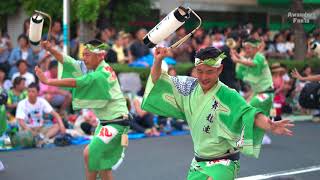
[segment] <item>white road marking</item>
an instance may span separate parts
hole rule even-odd
[[[276,172],[267,174],[257,175],[245,177],[238,178],[235,180],[260,180],[267,179],[275,177],[284,176],[292,175],[306,173],[316,171],[320,171],[320,165],[315,165],[317,166],[313,166],[302,168],[289,170]]]

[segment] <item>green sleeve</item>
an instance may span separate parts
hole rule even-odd
[[[262,54],[258,54],[254,57],[253,62],[255,65],[252,70],[253,74],[258,75],[260,75],[264,66],[265,62],[265,59],[263,55]]]
[[[178,92],[170,76],[166,73],[162,73],[160,77],[155,84],[153,84],[151,76],[149,77],[146,88],[142,104],[142,109],[155,114],[167,117],[172,117],[186,120],[185,114],[183,110],[183,99],[182,95]]]
[[[253,107],[247,104],[245,100],[235,91],[231,90],[225,90],[223,95],[219,95],[225,97],[221,99],[223,104],[227,104],[230,111],[228,115],[220,115],[220,120],[222,123],[219,130],[219,136],[224,138],[229,140],[228,141],[234,148],[238,148],[243,154],[250,156],[258,157],[260,151],[262,139],[265,132],[261,129],[256,127],[254,124],[255,117],[257,113],[260,113],[260,111]]]
[[[243,79],[245,75],[246,70],[246,66],[245,66],[241,64],[236,64],[236,76],[238,79],[243,80]]]
[[[64,78],[75,78],[80,76],[84,74],[83,73],[81,70],[80,62],[67,55],[64,54],[63,57],[63,64],[61,63],[58,64],[58,77],[59,79]]]

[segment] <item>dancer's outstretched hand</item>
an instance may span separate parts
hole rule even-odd
[[[272,122],[271,127],[271,132],[274,134],[279,135],[283,135],[292,136],[293,134],[293,132],[289,129],[295,126],[294,125],[290,120],[282,120],[278,121]]]

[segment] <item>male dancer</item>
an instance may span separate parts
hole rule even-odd
[[[258,156],[264,131],[268,131],[280,135],[292,135],[292,132],[287,128],[293,126],[288,120],[282,120],[274,123],[259,110],[247,104],[245,100],[234,90],[221,83],[218,78],[223,68],[221,62],[225,57],[224,53],[213,47],[202,49],[196,54],[195,63],[197,74],[197,78],[185,76],[172,77],[165,72],[161,72],[161,62],[164,57],[168,55],[168,49],[164,48],[157,48],[154,55],[155,59],[151,71],[151,76],[148,81],[142,107],[147,111],[155,113],[159,115],[177,118],[186,120],[189,124],[194,146],[195,157],[192,161],[188,176],[188,180],[205,180],[213,178],[215,180],[219,179],[228,180],[234,179],[239,169],[239,152],[256,157]]]
[[[271,74],[270,69],[264,55],[259,52],[261,41],[254,39],[246,39],[243,44],[245,56],[240,56],[234,49],[231,53],[231,58],[235,63],[239,64],[238,71],[241,75],[238,74],[238,77],[242,77],[242,80],[249,83],[250,87],[251,87],[252,93],[247,100],[249,104],[261,110],[265,116],[269,116],[273,105],[274,92],[273,87],[272,75]],[[263,141],[264,144],[271,144],[271,139],[265,134]]]
[[[35,71],[40,81],[45,84],[54,86],[67,87],[71,87],[73,92],[73,106],[75,109],[86,108],[92,109],[101,122],[96,129],[95,135],[88,146],[84,149],[84,156],[86,167],[86,175],[88,180],[95,180],[98,172],[103,180],[112,180],[112,170],[119,166],[123,159],[124,155],[124,148],[127,144],[126,134],[128,130],[129,121],[128,116],[128,111],[125,99],[122,93],[115,73],[109,65],[105,61],[107,45],[97,40],[93,40],[86,43],[83,53],[83,58],[84,64],[75,60],[69,56],[63,54],[52,48],[48,42],[43,42],[42,44],[46,50],[53,54],[62,65],[61,75],[64,79],[48,79],[43,73],[40,68],[36,67]],[[87,73],[87,69],[92,72]]]

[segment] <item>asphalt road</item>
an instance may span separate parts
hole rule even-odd
[[[191,161],[193,157],[193,153],[192,142],[190,136],[167,136],[169,137],[151,138],[130,141],[129,149],[127,151],[125,161],[114,174],[115,180],[184,180]],[[275,173],[281,171],[288,172],[288,170],[304,168],[308,171],[308,167],[313,166],[318,167],[320,164],[320,158],[319,154],[320,144],[319,140],[320,134],[320,123],[304,122],[297,122],[294,129],[295,135],[292,137],[279,137],[271,136],[273,144],[264,146],[259,159],[255,159],[241,156],[241,168],[239,177],[246,177],[256,175]],[[84,179],[84,171],[82,153],[83,146],[68,146],[70,147],[56,148],[23,150],[10,152],[0,152],[0,158],[5,164],[6,170],[0,173],[0,180],[80,180]],[[280,177],[278,176],[270,179],[320,180],[320,170],[313,170],[315,171]]]

